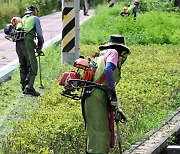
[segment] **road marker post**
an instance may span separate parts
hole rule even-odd
[[[62,7],[62,28],[63,26],[62,34],[61,49],[62,57],[61,55],[62,64],[73,64],[76,59],[79,58],[79,4],[80,6],[79,0],[63,0]]]
[[[114,5],[114,0],[108,0],[108,5],[109,7],[113,7]]]

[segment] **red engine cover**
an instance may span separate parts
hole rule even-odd
[[[80,79],[80,75],[75,71],[70,71],[72,72],[67,72],[63,73],[63,74],[60,80],[59,85],[61,85],[65,86],[65,85],[67,81],[67,80],[72,79]]]

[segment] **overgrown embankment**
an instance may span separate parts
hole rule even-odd
[[[169,17],[167,12],[157,13],[153,11],[138,15],[137,19],[133,20],[131,16],[123,18],[119,16],[119,10],[117,6],[109,10],[107,7],[100,7],[96,15],[81,27],[81,44],[80,53],[86,57],[97,51],[99,45],[107,42],[111,34],[122,34],[132,53],[130,55],[122,68],[122,78],[120,82],[117,86],[117,94],[120,100],[120,106],[126,114],[128,119],[128,123],[120,125],[123,143],[123,149],[127,149],[132,144],[139,139],[148,131],[157,126],[180,105],[180,81],[179,77],[180,73],[180,51],[180,44],[176,42],[180,38],[177,36],[179,24],[179,14],[171,12]],[[43,83],[45,88],[42,92],[42,98],[32,98],[28,97],[20,98],[21,102],[20,104],[25,106],[31,110],[24,108],[8,114],[5,112],[9,105],[13,105],[14,101],[21,95],[18,72],[18,68],[14,74],[12,80],[1,85],[0,100],[7,100],[1,103],[2,114],[8,116],[3,123],[8,123],[7,128],[11,128],[7,136],[1,135],[3,140],[2,149],[2,153],[81,153],[85,153],[85,135],[83,117],[82,119],[80,102],[65,98],[59,95],[63,88],[58,85],[59,76],[66,71],[74,70],[73,66],[64,66],[60,64],[60,46],[50,48],[45,52],[46,56],[42,60],[42,69]],[[168,20],[174,23],[170,31],[173,37],[169,38],[169,33],[166,29],[171,24]],[[117,153],[118,147],[117,145],[110,153]],[[35,87],[39,86],[38,75],[36,79]],[[12,118],[11,114],[16,114],[20,116]],[[159,28],[159,21],[162,21],[161,28]],[[1,124],[0,130],[5,130]],[[154,37],[158,39],[145,39]],[[139,33],[144,34],[141,38]],[[154,23],[150,27],[152,20]],[[167,43],[165,38],[169,40]],[[103,9],[106,12],[102,13]],[[29,102],[34,102],[33,105]],[[152,33],[147,33],[149,31]]]

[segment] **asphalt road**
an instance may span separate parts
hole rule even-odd
[[[58,35],[62,33],[62,12],[57,12],[46,16],[40,17],[41,25],[42,26],[43,34],[45,42],[46,42],[50,40]],[[3,29],[1,29],[0,32],[0,68],[1,68],[11,62],[18,58],[15,51],[15,43],[13,42],[11,42],[4,38],[5,34]],[[79,14],[80,20],[79,18],[80,23],[86,20],[94,14],[93,10],[89,10],[88,15],[89,13],[89,16],[85,16],[84,17],[82,9],[81,11],[80,9]]]

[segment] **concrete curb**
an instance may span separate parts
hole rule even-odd
[[[11,62],[7,65],[6,65],[1,68],[0,69],[0,83],[1,83],[10,79],[13,71],[14,71],[14,70],[19,64],[18,59],[15,59],[15,60]]]
[[[4,66],[0,68],[0,83],[4,82],[10,79],[11,79],[12,74],[15,69],[19,66],[19,62],[18,59],[15,59],[15,60],[11,62],[7,65]],[[60,34],[56,36],[48,41],[45,42],[43,46],[43,49],[41,50],[45,50],[48,47],[54,44],[59,43],[61,42],[62,34]],[[94,15],[92,15],[80,22],[80,25],[84,22],[86,21],[93,16]]]
[[[177,108],[171,116],[167,118],[161,126],[156,130],[156,129],[151,131],[144,135],[144,139],[141,140],[143,141],[139,141],[130,147],[131,148],[122,153],[125,154],[159,154],[166,153],[166,149],[168,144],[168,139],[173,136],[179,136],[180,132],[180,118],[179,120],[180,114],[180,107],[178,108]]]

